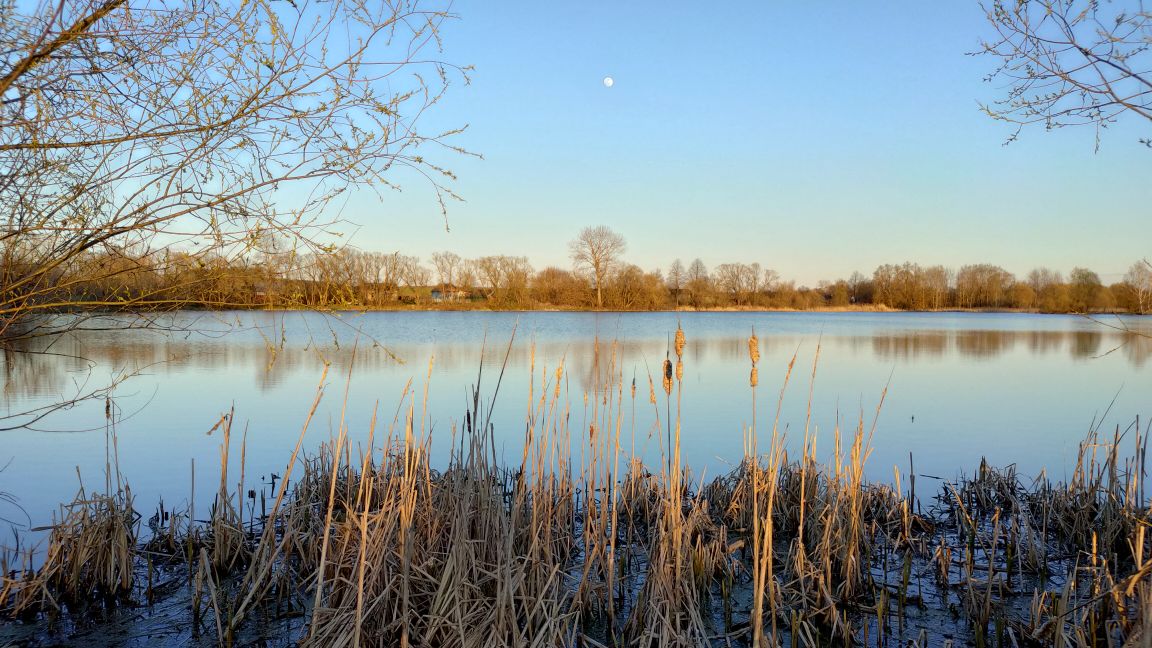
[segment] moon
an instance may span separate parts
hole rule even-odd
[[[603,78],[603,83],[605,87],[610,88],[614,85],[614,80],[611,76],[607,76]]]

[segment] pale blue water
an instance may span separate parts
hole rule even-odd
[[[115,389],[113,402],[121,468],[146,516],[159,497],[178,505],[188,500],[192,459],[196,459],[197,503],[205,511],[218,474],[220,433],[206,434],[224,412],[236,406],[234,460],[239,458],[239,435],[247,429],[247,477],[283,470],[313,399],[325,362],[330,362],[325,398],[304,444],[307,449],[328,438],[339,422],[354,347],[356,355],[345,411],[353,442],[364,440],[374,409],[378,407],[378,438],[385,434],[411,380],[419,419],[429,360],[434,357],[427,409],[436,461],[446,459],[452,430],[463,419],[468,391],[483,366],[482,393],[489,399],[514,327],[516,333],[493,415],[497,438],[509,460],[518,461],[524,431],[533,344],[537,386],[563,359],[572,403],[572,434],[588,429],[583,394],[601,384],[615,343],[625,385],[637,377],[636,447],[650,461],[657,461],[662,432],[649,437],[655,418],[648,401],[647,372],[658,382],[661,363],[678,320],[686,331],[682,454],[697,474],[717,475],[741,457],[744,428],[752,422],[747,339],[754,326],[761,343],[758,427],[766,440],[790,358],[797,357],[779,420],[794,449],[803,435],[814,354],[820,344],[811,412],[820,458],[828,457],[837,416],[848,434],[862,413],[870,429],[882,391],[889,387],[877,424],[867,471],[873,479],[891,479],[894,464],[906,474],[911,451],[917,473],[950,478],[975,467],[983,455],[996,464],[1016,463],[1026,475],[1046,469],[1063,475],[1094,419],[1109,432],[1152,414],[1152,341],[1080,317],[965,313],[495,313],[477,312],[347,313],[335,318],[314,313],[257,313],[179,315],[178,322],[202,332],[91,331],[56,342],[50,356],[10,353],[2,360],[6,379],[3,406],[10,424],[26,421],[14,415],[107,384],[115,375],[137,373]],[[87,484],[102,484],[105,458],[105,402],[85,402],[24,428],[0,433],[0,491],[16,496],[35,524],[45,523],[56,504],[76,494],[78,466]],[[621,444],[631,448],[633,421],[627,387]],[[1152,334],[1152,319],[1124,318],[1127,326]],[[27,525],[22,515],[0,502],[0,517]],[[592,348],[600,340],[599,365]]]

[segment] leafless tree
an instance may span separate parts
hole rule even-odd
[[[982,107],[990,116],[1018,125],[1010,140],[1015,139],[1023,125],[1042,124],[1049,129],[1077,125],[1095,125],[1097,148],[1102,130],[1128,112],[1152,123],[1152,15],[1143,2],[1101,2],[1097,0],[996,0],[982,6],[997,35],[983,43],[982,53],[1000,60],[997,67],[986,80],[1006,85],[1006,95]],[[1152,139],[1146,138],[1140,141],[1152,147]]]
[[[420,117],[440,100],[452,80],[467,72],[437,61],[444,10],[412,0],[385,3],[365,0],[279,2],[210,0],[175,4],[149,0],[42,0],[42,4],[0,1],[0,229],[0,341],[59,333],[84,319],[50,317],[62,310],[120,309],[138,311],[180,307],[182,297],[147,284],[125,285],[114,300],[92,297],[92,282],[123,283],[138,273],[129,258],[162,274],[168,259],[185,256],[204,266],[212,259],[234,260],[264,252],[269,241],[319,252],[331,250],[333,217],[325,206],[351,187],[378,191],[395,186],[397,170],[405,168],[428,181],[438,200],[453,196],[445,183],[452,176],[419,152],[427,145],[446,145],[451,132],[423,133]]]
[[[953,272],[943,266],[938,265],[929,267],[924,270],[924,287],[927,292],[928,301],[927,308],[934,310],[942,309],[947,303],[953,279]],[[1011,281],[1011,274],[1006,280]]]
[[[685,287],[690,294],[692,305],[694,307],[699,307],[706,304],[711,299],[712,285],[712,281],[706,266],[700,258],[696,258],[689,266],[687,273],[687,283]]]
[[[414,300],[419,304],[421,293],[420,289],[425,287],[429,284],[431,277],[431,271],[420,261],[419,257],[400,255],[398,259],[400,280],[411,292]]]
[[[625,239],[605,225],[591,227],[585,227],[574,240],[570,242],[570,253],[576,271],[590,275],[593,281],[596,293],[597,307],[603,308],[603,289],[607,280],[619,262],[627,247]]]
[[[1103,288],[1102,283],[1097,273],[1089,269],[1081,267],[1075,267],[1069,274],[1069,290],[1072,301],[1072,307],[1076,312],[1087,313],[1101,308],[1101,295]]]
[[[766,291],[771,291],[775,289],[780,279],[780,275],[775,269],[765,268],[760,282],[760,289]]]
[[[677,257],[673,262],[669,268],[666,280],[666,285],[673,295],[677,307],[679,306],[680,294],[685,283],[686,271],[681,260]]]
[[[1133,264],[1125,275],[1124,280],[1133,294],[1136,312],[1146,313],[1152,310],[1152,264],[1147,261],[1141,261]]]
[[[458,255],[452,252],[445,251],[432,253],[432,262],[437,272],[440,283],[448,289],[455,289],[456,275],[462,263],[462,258]]]
[[[472,263],[480,288],[483,292],[486,299],[493,300],[496,293],[501,287],[503,264],[501,257],[497,256],[485,256],[477,259]]]
[[[1006,305],[1008,292],[1015,280],[1013,275],[1001,267],[985,263],[983,264],[972,264],[961,267],[956,276],[957,305],[964,308],[981,307],[1000,307]]]
[[[709,274],[706,266],[700,258],[696,258],[690,265],[687,274],[687,280],[690,282],[709,281]]]
[[[554,267],[546,267],[535,275],[530,282],[530,287],[533,298],[544,304],[571,306],[582,306],[586,304],[587,292],[587,284],[567,270]]]
[[[486,256],[475,260],[474,267],[487,301],[500,306],[522,306],[528,297],[529,281],[532,274],[532,267],[527,258],[500,255],[496,256]]]
[[[1037,307],[1042,311],[1053,312],[1065,312],[1071,309],[1071,297],[1063,276],[1058,272],[1041,266],[1030,271],[1026,281],[1033,290]]]
[[[853,304],[861,300],[864,289],[870,280],[862,273],[858,271],[854,271],[850,276],[847,282],[850,290],[850,299]]]
[[[668,300],[668,289],[663,279],[658,272],[645,273],[641,268],[632,264],[625,264],[618,272],[611,284],[609,294],[612,307],[624,310],[651,310],[659,308]]]
[[[463,260],[458,271],[457,283],[460,289],[465,292],[470,294],[475,288],[477,279],[477,271],[475,262],[471,260]]]
[[[716,266],[713,275],[718,288],[726,293],[728,297],[734,304],[739,305],[748,303],[751,297],[759,291],[762,284],[761,268],[759,263],[748,264],[740,263],[726,263]]]

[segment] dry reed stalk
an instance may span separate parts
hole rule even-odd
[[[249,608],[265,594],[268,577],[275,564],[283,544],[277,541],[274,524],[266,524],[253,553],[252,563],[244,578],[240,589],[246,593],[236,608],[229,622],[229,630],[234,631],[239,623],[244,619]],[[318,408],[324,392],[324,384],[329,366],[325,364],[321,376],[314,401],[307,414],[290,459],[285,468],[269,517],[275,519],[281,510],[287,490],[287,486],[300,452],[304,437]]]
[[[767,477],[761,485],[761,471],[757,441],[753,443],[754,454],[751,459],[753,478],[752,492],[753,496],[753,568],[754,574],[753,609],[752,618],[754,643],[758,648],[764,644],[763,629],[763,597],[767,588],[772,626],[772,644],[777,643],[777,596],[773,574],[773,515],[779,472],[784,460],[783,440],[779,432],[779,418],[783,408],[783,399],[797,356],[798,350],[789,361],[779,396],[768,456]],[[762,513],[760,507],[760,488],[766,490],[765,507]]]

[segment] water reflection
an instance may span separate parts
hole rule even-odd
[[[1099,331],[1025,331],[973,330],[969,331],[935,332],[872,337],[872,346],[877,358],[902,360],[944,356],[953,352],[960,358],[983,359],[994,358],[1011,352],[1021,345],[1032,355],[1040,356],[1066,353],[1070,358],[1079,360],[1097,357],[1105,353],[1120,352],[1133,367],[1143,367],[1152,349],[1152,339],[1135,333],[1107,333]]]
[[[909,333],[900,335],[882,336],[871,337],[871,347],[876,357],[880,359],[903,359],[932,358],[943,356],[950,348],[950,337],[956,337],[959,333],[933,332]],[[860,340],[861,344],[866,341]]]
[[[506,352],[510,366],[527,367],[531,358],[563,358],[583,389],[602,382],[601,357],[614,355],[640,358],[651,372],[659,372],[664,343],[660,338],[615,340],[604,338],[549,339],[507,347],[490,343],[485,348],[474,342],[437,341],[431,350],[427,343],[381,344],[369,341],[278,341],[274,344],[251,336],[236,337],[166,336],[142,331],[120,336],[72,336],[49,345],[5,350],[0,368],[4,378],[4,404],[10,409],[19,402],[72,394],[95,380],[142,373],[162,375],[189,370],[243,370],[250,373],[253,387],[263,391],[275,388],[301,371],[317,372],[326,365],[343,375],[355,357],[356,368],[370,373],[409,365],[434,355],[436,367],[452,372],[503,364]],[[876,360],[908,362],[949,357],[986,361],[1021,349],[1033,356],[1065,356],[1078,361],[1108,354],[1121,354],[1132,368],[1143,367],[1152,353],[1152,338],[1132,333],[1095,330],[1052,331],[972,330],[910,331],[854,336],[825,336],[819,339],[827,351],[871,352]],[[697,363],[744,363],[747,359],[747,337],[723,335],[691,339],[685,357]],[[812,336],[760,335],[765,355],[788,353]]]

